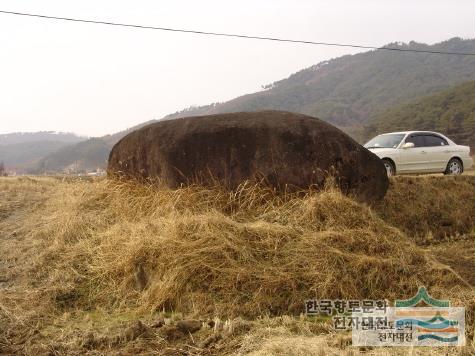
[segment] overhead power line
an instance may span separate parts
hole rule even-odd
[[[260,40],[282,42],[312,45],[343,47],[374,50],[382,50],[402,52],[410,52],[432,54],[434,54],[468,56],[475,56],[475,53],[453,52],[439,51],[383,47],[370,46],[354,44],[331,43],[302,40],[280,38],[228,33],[212,32],[184,29],[131,24],[113,22],[105,21],[53,16],[37,14],[17,12],[0,10],[0,13],[12,15],[31,17],[52,20],[69,21],[74,22],[105,25],[143,29],[196,34],[200,35],[213,36],[228,37],[246,39]]]

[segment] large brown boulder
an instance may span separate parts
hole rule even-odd
[[[388,186],[386,171],[380,159],[337,128],[319,119],[304,115],[277,111],[258,112],[244,112],[178,119],[154,123],[128,134],[114,146],[110,154],[108,169],[109,175],[121,175],[137,178],[158,178],[169,187],[174,188],[184,184],[197,183],[205,185],[220,183],[231,189],[248,179],[261,179],[279,190],[305,189],[312,185],[321,186],[330,173],[334,175],[343,191],[354,195],[365,202],[383,198]]]

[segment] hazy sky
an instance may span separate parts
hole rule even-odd
[[[325,47],[214,37],[54,21],[0,14],[0,133],[43,130],[68,131],[93,136],[115,132],[148,120],[161,117],[189,106],[227,100],[243,94],[260,90],[260,86],[286,77],[292,73],[321,61],[356,51],[346,48]],[[403,0],[396,1],[384,0],[337,1],[277,0],[201,1],[97,0],[66,1],[54,0],[0,0],[0,10],[25,12],[159,26],[331,42],[353,43],[380,46],[390,42],[414,40],[433,44],[452,37],[475,38],[475,1]]]

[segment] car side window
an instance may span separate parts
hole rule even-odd
[[[424,147],[425,145],[424,135],[420,135],[414,134],[416,135],[411,135],[405,140],[406,144],[407,142],[411,142],[415,144],[413,145],[416,147]]]
[[[440,146],[444,146],[448,145],[447,141],[441,137],[440,136],[432,135],[426,135],[425,138],[425,146],[430,147]]]

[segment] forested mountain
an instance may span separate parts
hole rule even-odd
[[[475,80],[475,56],[439,55],[419,53],[377,50],[353,55],[349,55],[323,62],[296,73],[287,78],[265,86],[263,91],[239,97],[228,102],[190,109],[170,115],[169,118],[176,117],[238,111],[249,111],[269,109],[287,110],[315,116],[341,127],[358,127],[386,108],[423,96],[438,92],[455,84],[469,80]],[[408,44],[394,43],[386,45],[391,48],[457,52],[475,52],[475,40],[453,39],[433,45],[412,42]]]
[[[78,136],[74,134],[48,131],[22,133],[20,132],[0,135],[0,162],[3,162],[7,169],[12,169],[21,172],[25,172],[36,168],[42,158],[64,147],[86,140],[87,138]]]
[[[371,136],[379,133],[403,130],[431,130],[440,132],[445,134],[459,144],[464,144],[475,148],[475,81],[470,81],[437,94],[418,99],[408,104],[400,105],[385,111],[376,116],[366,128],[366,136]]]
[[[69,145],[44,156],[34,168],[29,170],[34,173],[59,171],[68,170],[73,172],[90,171],[99,168],[103,169],[106,167],[109,153],[115,143],[130,132],[155,121],[151,120],[130,128],[111,135],[107,135],[99,138],[91,138],[86,141],[80,142],[74,145]]]
[[[199,107],[192,107],[165,117],[164,119],[238,111],[253,111],[271,109],[291,111],[315,116],[338,126],[360,141],[364,140],[364,135],[381,128],[386,116],[393,117],[385,112],[389,108],[410,102],[417,98],[441,92],[457,84],[475,79],[475,56],[463,56],[377,50],[353,55],[349,55],[325,61],[298,72],[285,79],[266,85],[262,91],[242,96],[224,103],[216,103]],[[151,122],[147,122],[130,129],[98,139],[93,139],[60,149],[42,159],[38,167],[39,170],[62,170],[75,165],[90,169],[106,166],[109,151],[116,142],[129,132]],[[387,44],[390,48],[453,52],[466,52],[475,53],[475,40],[464,40],[457,37],[447,41],[432,45],[413,42]],[[438,126],[427,121],[424,128],[436,130]]]
[[[70,145],[48,155],[42,159],[34,170],[31,171],[34,173],[47,173],[57,171],[69,170],[73,172],[88,171],[94,170],[98,168],[103,168],[106,166],[109,152],[110,152],[111,148],[103,138],[92,138],[88,140],[74,145]]]
[[[67,143],[56,141],[33,141],[31,142],[23,142],[5,145],[0,145],[0,162],[3,162],[7,169],[12,169],[21,172],[25,172],[36,168],[40,160],[44,157],[64,147],[69,146]]]

